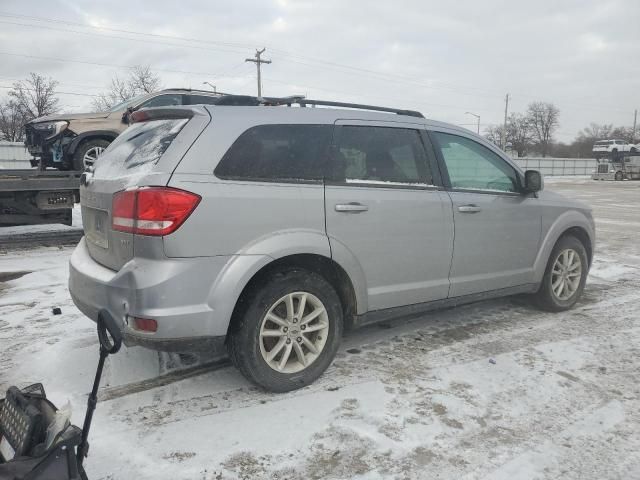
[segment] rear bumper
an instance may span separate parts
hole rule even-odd
[[[224,341],[230,319],[225,315],[220,315],[219,310],[229,311],[229,305],[217,306],[209,304],[212,288],[230,258],[226,256],[154,260],[134,257],[117,272],[101,266],[91,258],[84,237],[76,248],[70,260],[69,291],[76,306],[92,320],[97,321],[98,312],[105,307],[114,318],[122,320],[125,345],[139,345],[153,349],[167,351],[186,351],[209,350],[219,348]],[[155,319],[159,329],[153,333],[136,330],[131,320],[135,317]]]

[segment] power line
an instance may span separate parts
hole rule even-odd
[[[193,45],[188,45],[157,41],[145,39],[126,37],[115,35],[102,34],[94,32],[85,32],[63,28],[59,28],[45,25],[38,25],[0,20],[0,24],[6,24],[10,25],[43,29],[89,36],[94,36],[104,38],[116,39],[147,43],[184,48],[190,48],[211,51],[211,50],[224,52],[227,53],[241,53],[245,50],[239,48],[227,47],[224,49],[220,47],[204,47]]]
[[[11,52],[0,52],[0,55],[5,55],[19,57],[42,60],[47,60],[68,63],[74,63],[97,66],[125,69],[131,69],[136,68],[136,66],[112,64],[101,62],[95,62],[58,58],[23,54],[19,54]],[[165,69],[153,67],[154,70],[163,72],[183,74],[187,74],[207,76],[216,76],[219,74],[208,72],[200,72],[180,70]]]
[[[92,97],[98,97],[101,95],[93,94],[86,94],[74,92],[57,91],[53,92],[56,94],[65,95],[77,96]],[[5,89],[13,90],[14,88],[15,87],[11,86],[0,85],[0,88]],[[23,87],[23,89],[30,91],[36,91],[35,89]]]
[[[442,89],[449,90],[462,95],[492,97],[500,96],[496,92],[444,82],[436,81],[439,85],[427,84],[418,79],[393,73],[387,73],[340,63],[302,56],[285,50],[270,48],[274,52],[281,52],[280,58],[284,61],[315,68],[319,65],[346,73],[356,74],[365,73],[380,80],[386,81],[390,79],[430,89]],[[97,30],[103,30],[134,35],[160,38],[225,47],[227,50],[219,50],[226,53],[239,52],[238,48],[247,48],[246,44],[208,40],[170,35],[157,34],[116,28],[96,26],[78,22],[42,17],[0,12],[0,17],[23,19],[40,22],[51,22]],[[211,50],[217,50],[214,48],[205,48],[192,45],[158,42],[134,38],[100,34],[95,32],[82,32],[75,30],[57,28],[49,26],[0,21],[2,23],[35,28],[41,28],[79,34],[133,41],[140,41],[178,47]],[[593,110],[606,110],[622,112],[627,110],[602,106],[572,104],[561,101],[562,104],[573,108],[581,108]],[[517,96],[527,98],[536,99],[541,97],[516,93]],[[202,72],[176,72],[180,73],[191,73],[202,74]],[[297,59],[309,60],[313,63],[308,63]]]
[[[135,31],[102,26],[96,26],[84,23],[43,17],[25,15],[8,13],[9,12],[0,12],[0,17],[15,18],[19,18],[43,22],[49,22],[77,26],[87,28],[139,35],[176,40],[200,43],[234,47],[246,49],[247,48],[251,48],[251,45],[238,43],[214,41],[201,39],[169,35]]]
[[[490,92],[473,87],[467,87],[439,81],[434,81],[440,85],[426,84],[418,79],[393,73],[385,73],[374,70],[322,60],[315,58],[311,59],[285,50],[270,48],[274,52],[281,52],[280,58],[284,61],[315,68],[322,66],[346,73],[356,74],[365,73],[379,80],[385,81],[392,80],[430,89],[440,89],[449,90],[461,95],[489,97],[495,97],[500,96],[492,92],[481,94],[477,92]],[[227,50],[217,49],[226,53],[234,53],[240,51],[233,49],[246,48],[246,45],[240,43],[224,42],[169,35],[156,34],[116,28],[95,26],[83,23],[50,18],[0,12],[0,17],[30,20],[40,22],[50,22],[96,30],[103,30],[134,35],[168,39],[223,47]],[[183,48],[192,48],[208,50],[217,50],[211,47],[207,48],[190,45],[161,42],[111,35],[105,35],[94,32],[85,32],[55,27],[14,22],[0,21],[2,23],[35,28],[41,28],[79,34],[133,41],[140,41]],[[598,111],[605,110],[620,112],[626,112],[624,109],[593,105],[585,105],[569,103],[561,101],[564,106]],[[180,71],[164,69],[155,70],[177,73],[204,75],[212,75],[212,73]],[[535,99],[541,97],[516,93],[516,96]],[[83,62],[89,64],[107,66],[94,62]],[[304,62],[297,59],[307,59],[313,63]],[[133,68],[128,66],[116,66],[120,68]]]

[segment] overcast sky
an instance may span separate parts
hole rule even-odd
[[[207,88],[202,81],[209,81],[222,91],[256,94],[255,64],[243,62],[259,47],[267,47],[264,57],[274,62],[263,67],[263,95],[303,94],[315,98],[376,104],[420,110],[430,118],[471,126],[476,121],[467,111],[480,114],[483,126],[503,121],[505,93],[511,93],[510,112],[523,112],[530,101],[539,100],[554,102],[561,110],[558,140],[569,141],[590,122],[632,125],[634,109],[640,108],[640,0],[465,0],[431,1],[371,0],[175,1],[1,0],[0,9],[0,96],[6,95],[8,85],[32,71],[58,79],[61,102],[66,111],[86,111],[94,94],[105,90],[114,75],[126,76],[128,66],[145,63],[161,75],[164,87]]]

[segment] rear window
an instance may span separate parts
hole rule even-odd
[[[315,181],[323,179],[323,169],[331,140],[332,126],[324,125],[287,125],[280,124],[257,126],[245,131],[233,144],[221,160],[214,172],[219,178],[273,181]]]
[[[132,171],[155,165],[175,138],[190,119],[162,119],[133,124],[114,140],[99,158],[95,165],[94,178],[110,178],[119,174],[128,174]]]

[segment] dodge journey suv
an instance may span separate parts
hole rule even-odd
[[[93,170],[83,174],[80,193],[85,234],[70,260],[70,292],[77,307],[93,320],[107,314],[121,323],[126,343],[161,350],[184,351],[227,347],[232,361],[248,379],[266,389],[282,392],[310,384],[329,366],[338,348],[343,330],[368,323],[504,295],[529,293],[540,307],[554,312],[571,308],[581,296],[592,259],[595,235],[593,218],[587,206],[543,189],[543,180],[537,171],[523,171],[491,143],[463,128],[426,119],[419,112],[291,98],[248,106],[202,106],[147,109],[132,114],[132,125],[110,145]]]

